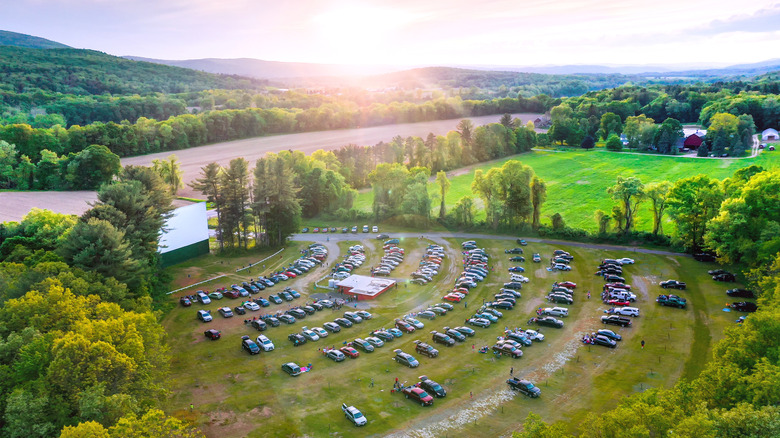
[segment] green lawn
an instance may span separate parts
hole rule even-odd
[[[592,231],[598,229],[593,215],[596,210],[611,211],[613,202],[606,193],[606,189],[614,184],[617,176],[636,176],[646,183],[666,180],[673,182],[679,179],[703,173],[719,179],[731,176],[735,170],[755,164],[768,168],[776,168],[780,162],[775,152],[762,152],[757,158],[737,159],[702,159],[644,154],[630,154],[596,150],[586,152],[579,150],[562,151],[534,151],[487,164],[475,166],[484,170],[502,165],[507,160],[514,159],[532,167],[536,173],[548,183],[548,197],[543,209],[543,221],[549,222],[548,217],[556,212],[561,213],[568,225]],[[473,180],[474,168],[465,173],[454,171],[458,175],[450,178],[452,184],[447,196],[447,206],[451,209],[462,196],[472,196],[470,187]],[[640,206],[637,222],[637,230],[652,231],[652,213],[649,201]],[[371,191],[363,191],[356,199],[356,208],[370,212],[373,198]],[[664,226],[665,232],[670,233],[674,225],[668,221]],[[437,193],[437,187],[431,183],[430,193]],[[438,212],[438,202],[434,202],[434,213]],[[484,219],[484,212],[480,211],[477,219]]]
[[[434,359],[419,357],[421,365],[416,369],[403,368],[391,360],[394,347],[413,353],[413,339],[430,340],[430,330],[462,324],[467,317],[505,281],[510,264],[503,250],[514,246],[508,240],[478,241],[493,257],[494,273],[467,297],[468,308],[462,303],[447,315],[426,323],[426,328],[355,360],[335,364],[317,352],[323,346],[337,346],[377,328],[390,326],[394,318],[436,302],[451,285],[460,267],[458,240],[450,239],[436,241],[448,245],[448,257],[439,276],[429,286],[402,285],[369,303],[375,318],[322,340],[295,348],[286,340],[287,334],[331,320],[342,313],[326,310],[293,325],[270,328],[265,333],[276,345],[276,350],[251,357],[240,349],[240,335],[258,336],[242,323],[243,316],[223,320],[214,310],[223,304],[238,305],[236,301],[226,299],[205,307],[213,309],[215,321],[206,325],[194,319],[198,304],[188,308],[175,307],[163,317],[173,355],[169,412],[196,422],[210,437],[265,436],[363,436],[435,426],[452,414],[474,415],[475,423],[461,424],[458,429],[431,429],[435,435],[480,436],[506,435],[532,410],[548,421],[568,420],[574,429],[589,413],[608,410],[622,396],[654,386],[668,387],[682,376],[695,376],[704,364],[713,343],[737,316],[722,312],[726,286],[713,282],[705,273],[711,267],[686,257],[620,253],[637,259],[637,264],[626,268],[626,276],[638,297],[642,315],[632,328],[619,330],[626,338],[616,350],[581,345],[578,340],[582,333],[601,327],[598,321],[605,306],[597,300],[602,281],[591,274],[599,260],[618,253],[564,246],[575,258],[571,273],[549,273],[543,265],[530,262],[530,252],[540,252],[546,260],[553,246],[531,243],[526,249],[526,275],[533,280],[524,287],[517,307],[489,329],[477,329],[477,336],[453,347],[440,346],[441,356]],[[505,326],[524,326],[536,307],[547,306],[542,297],[553,281],[565,279],[579,283],[565,329],[542,328],[546,342],[526,348],[523,359],[497,358],[474,351],[471,346],[492,345]],[[423,373],[446,386],[448,398],[436,400],[434,407],[422,408],[389,391],[395,378],[412,384]],[[171,269],[179,284],[200,280],[199,276],[230,271],[262,256],[223,259],[211,256]],[[489,404],[482,402],[502,396],[511,366],[517,375],[529,377],[543,389],[542,399],[530,400],[520,396]],[[659,307],[653,300],[662,291],[656,283],[669,277],[687,281],[690,289],[681,293],[692,306],[686,310]],[[406,259],[393,274],[406,279],[418,262],[428,241],[407,237],[400,245],[406,249]],[[359,241],[366,247],[368,262],[359,269],[365,271],[382,254],[379,242],[362,235],[352,235],[353,241],[337,243],[342,250]],[[342,401],[359,407],[371,421],[367,427],[357,430],[342,417],[339,407]],[[282,373],[279,366],[288,361],[314,365],[313,371],[294,378]],[[205,340],[202,333],[207,328],[220,328],[224,338],[215,342]],[[305,243],[295,242],[277,263],[291,259]],[[314,290],[308,287],[300,288],[304,297],[292,303],[301,305]],[[327,267],[306,276],[306,282],[316,280]],[[232,273],[220,286],[245,276]],[[595,294],[591,300],[583,298],[587,289]],[[640,338],[648,343],[643,351],[639,346]],[[262,295],[282,289],[279,284]],[[288,303],[268,309],[287,309]]]

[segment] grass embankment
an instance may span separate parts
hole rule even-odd
[[[516,375],[532,378],[543,389],[542,399],[529,400],[521,396],[488,407],[484,416],[449,433],[464,436],[502,435],[516,427],[531,410],[548,421],[569,420],[573,429],[591,413],[607,410],[622,396],[651,387],[669,387],[682,376],[695,376],[704,364],[713,343],[737,315],[722,313],[726,286],[714,282],[705,274],[710,265],[697,263],[690,258],[615,252],[566,247],[576,258],[571,273],[549,273],[543,265],[530,262],[531,252],[541,252],[546,260],[553,246],[531,243],[526,249],[526,274],[530,279],[517,306],[489,329],[476,329],[478,335],[450,348],[439,346],[440,358],[417,357],[421,364],[416,370],[403,367],[391,360],[394,347],[413,353],[413,339],[430,340],[430,330],[459,325],[506,280],[509,261],[503,250],[513,246],[511,241],[478,241],[493,257],[494,273],[467,297],[468,308],[462,303],[447,315],[426,323],[425,329],[403,337],[370,354],[362,353],[358,359],[335,363],[323,357],[317,348],[336,346],[381,327],[390,327],[394,318],[436,302],[450,288],[460,268],[459,245],[455,239],[441,239],[436,242],[447,245],[449,257],[437,279],[427,286],[402,285],[370,302],[362,302],[375,317],[323,340],[295,348],[285,338],[305,326],[319,326],[343,313],[326,310],[293,325],[272,326],[265,333],[275,344],[277,350],[250,357],[240,347],[240,335],[258,335],[242,323],[243,316],[223,320],[215,311],[221,305],[238,305],[237,300],[226,299],[207,306],[174,307],[164,318],[174,359],[168,412],[194,420],[210,437],[257,436],[325,436],[336,432],[340,436],[360,436],[431,427],[451,415],[477,409],[480,401],[502,392],[511,366]],[[625,269],[627,280],[634,285],[642,315],[631,328],[618,330],[626,338],[616,350],[579,344],[580,335],[600,327],[598,320],[606,306],[598,301],[601,278],[591,275],[599,260],[607,256],[633,256],[638,263]],[[524,326],[536,307],[547,306],[542,297],[553,281],[567,279],[579,284],[564,329],[543,328],[547,341],[525,349],[525,357],[515,360],[477,353],[471,346],[492,345],[505,326]],[[234,269],[263,256],[247,258],[207,257],[172,270],[180,284],[221,271],[233,272],[225,285],[257,274],[235,275]],[[411,384],[423,373],[444,385],[449,393],[446,399],[437,399],[433,408],[423,408],[390,391],[395,378]],[[690,289],[679,294],[689,299],[689,310],[660,307],[653,300],[661,290],[656,283],[669,277],[687,281]],[[407,258],[392,275],[404,280],[415,267],[428,240],[403,239]],[[348,242],[329,242],[330,247],[345,249],[362,238],[368,261],[359,271],[366,271],[382,255],[380,243],[360,234]],[[357,430],[343,418],[339,408],[342,401],[359,407],[369,419],[369,426]],[[287,361],[314,365],[313,371],[292,379],[279,368]],[[327,267],[298,280],[303,297],[291,304],[302,304],[313,291],[308,285],[323,275]],[[211,308],[216,320],[206,325],[195,320],[195,309]],[[205,340],[202,332],[208,328],[220,328],[224,338],[215,342]],[[278,263],[292,258],[305,243],[300,242],[285,251]],[[288,309],[288,303],[261,310]],[[593,291],[593,299],[585,299],[585,290]],[[643,351],[639,346],[642,338],[648,343]],[[282,289],[281,284],[263,294]],[[190,414],[190,402],[196,407]]]
[[[607,188],[615,184],[617,176],[636,176],[644,183],[667,181],[674,182],[680,179],[702,173],[718,179],[729,177],[738,169],[754,164],[769,168],[778,167],[777,153],[764,152],[754,158],[736,159],[701,159],[685,157],[641,154],[616,153],[602,150],[584,151],[575,149],[566,151],[535,151],[510,157],[504,159],[451,172],[450,180],[452,185],[446,197],[447,206],[450,211],[462,196],[472,196],[471,187],[475,169],[487,170],[493,167],[499,167],[509,160],[518,160],[534,169],[535,173],[548,183],[547,200],[543,207],[543,222],[549,222],[549,216],[560,212],[569,226],[594,231],[598,229],[593,213],[599,209],[609,213],[614,203],[606,192]],[[652,231],[652,211],[650,201],[645,201],[639,208],[636,229],[640,231]],[[356,200],[355,208],[370,212],[374,194],[369,190],[361,192]],[[668,235],[673,230],[674,224],[667,220],[663,229]],[[438,187],[431,182],[429,193],[438,193]],[[476,219],[484,219],[484,213],[481,209]],[[438,211],[438,202],[434,202],[434,216]],[[482,202],[476,198],[477,205],[482,206]]]

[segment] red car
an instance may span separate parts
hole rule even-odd
[[[180,300],[180,304],[185,307],[188,307],[192,305],[192,304],[191,300],[187,297],[181,297]]]
[[[433,405],[433,397],[424,390],[420,388],[416,387],[407,387],[402,390],[402,392],[407,399],[411,399],[421,404],[421,406],[429,406]]]
[[[564,287],[566,287],[572,289],[576,288],[576,283],[569,281],[565,281],[563,282],[559,282],[558,285]]]
[[[459,295],[453,294],[451,293],[444,296],[443,299],[444,300],[455,302],[459,302],[461,301],[461,297]]]
[[[397,320],[395,324],[396,327],[401,330],[407,333],[411,333],[415,331],[415,329],[412,325],[405,321],[401,320]]]
[[[284,274],[289,277],[292,278],[298,277],[296,276],[298,275],[293,272],[289,271],[285,271]]]
[[[605,284],[604,289],[606,290],[609,288],[618,288],[622,289],[631,290],[631,286],[627,284],[619,283],[609,283]]]
[[[456,293],[461,293],[467,295],[468,295],[469,291],[467,288],[459,287],[461,288],[456,288],[451,292]]]
[[[339,350],[347,356],[351,358],[355,358],[359,357],[359,352],[355,349],[351,347],[347,346],[343,347],[342,346]]]
[[[221,332],[217,330],[213,329],[211,329],[204,332],[205,337],[212,340],[217,340],[221,338]]]
[[[613,299],[606,301],[607,302],[605,303],[613,306],[629,306],[632,304],[628,301],[615,299]]]
[[[224,290],[226,291],[222,291],[223,296],[226,297],[232,298],[234,299],[239,298],[240,295],[239,292],[238,292],[234,290]]]

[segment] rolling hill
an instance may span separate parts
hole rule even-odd
[[[11,46],[36,49],[59,49],[70,48],[70,46],[43,38],[25,34],[8,31],[0,30],[0,46]]]

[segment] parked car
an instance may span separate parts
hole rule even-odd
[[[618,307],[611,310],[611,314],[626,316],[639,317],[640,313],[638,308],[632,307]]]
[[[610,315],[606,316],[602,316],[600,321],[604,324],[619,325],[617,326],[627,327],[631,325],[631,320],[627,318],[616,315]]]
[[[516,378],[509,378],[506,382],[512,390],[516,390],[532,398],[538,398],[542,391],[531,382],[527,380]]]
[[[315,332],[313,330],[305,329],[303,331],[302,329],[302,334],[306,339],[308,341],[312,341],[312,342],[320,340],[319,339],[319,335]]]
[[[660,304],[664,306],[676,307],[681,308],[685,308],[688,302],[683,298],[671,294],[669,295],[659,295],[656,301]]]
[[[455,340],[449,336],[444,333],[441,333],[436,331],[432,331],[432,338],[433,342],[452,347],[455,343]]]
[[[187,297],[181,297],[179,301],[182,306],[184,307],[188,307],[192,305],[192,304],[191,300]]]
[[[498,353],[496,354],[504,355],[512,357],[516,359],[522,357],[523,354],[521,350],[512,345],[508,343],[503,342],[499,342],[492,347],[493,352]]]
[[[711,278],[716,281],[725,282],[735,282],[736,280],[735,275],[727,272],[722,274],[716,275],[715,275]]]
[[[559,307],[553,307],[551,308],[544,308],[543,313],[543,314],[553,316],[560,317],[564,317],[568,316],[568,310],[567,308]]]
[[[296,333],[292,333],[288,335],[288,340],[290,340],[293,344],[296,347],[304,344],[308,341],[307,340],[302,334]]]
[[[221,338],[221,332],[217,330],[213,329],[209,329],[204,332],[205,337],[211,340],[216,340]]]
[[[326,357],[333,360],[333,361],[338,362],[344,361],[346,357],[345,356],[340,350],[332,349],[326,353]]]
[[[424,342],[419,341],[415,341],[415,350],[416,352],[428,357],[433,358],[437,357],[439,353],[437,349],[428,344]]]
[[[241,337],[242,341],[242,348],[246,351],[251,355],[259,354],[261,350],[259,346],[249,337],[249,336],[245,335]]]
[[[417,313],[418,317],[427,319],[432,320],[436,318],[436,317],[435,313],[429,310],[428,310]]]
[[[362,426],[367,424],[367,419],[358,409],[353,406],[347,406],[346,404],[342,404],[342,410],[344,413],[346,418],[350,421],[357,426]]]
[[[360,323],[364,320],[356,313],[352,312],[345,312],[343,317],[349,320],[353,323]]]
[[[572,268],[568,265],[560,263],[557,263],[552,266],[553,271],[554,270],[565,271],[571,271]]]
[[[273,343],[269,338],[264,335],[260,334],[262,335],[258,335],[256,339],[256,343],[259,345],[262,350],[267,352],[269,351],[273,351],[275,347]]]
[[[518,247],[514,248],[505,250],[505,253],[508,254],[523,254],[523,249]]]
[[[421,388],[411,386],[403,389],[402,392],[406,398],[414,401],[420,403],[421,406],[429,406],[433,405],[433,397],[429,395],[426,391]]]
[[[209,298],[218,300],[223,298],[223,294],[221,292],[215,291],[208,294]]]
[[[564,322],[555,318],[548,316],[541,317],[535,318],[534,322],[538,325],[546,326],[556,328],[561,328],[564,326]]]
[[[622,340],[622,336],[618,334],[611,330],[605,329],[600,329],[596,331],[597,336],[598,335],[604,336],[615,341],[620,341]]]
[[[293,377],[298,376],[303,372],[300,366],[293,362],[288,363],[284,364],[281,367],[283,371]]]
[[[409,322],[402,320],[398,319],[400,320],[396,320],[395,324],[397,328],[407,333],[411,333],[415,331],[415,327],[412,326]]]
[[[738,311],[745,312],[754,312],[757,310],[757,306],[755,303],[751,302],[734,302],[730,307]]]
[[[419,362],[412,356],[410,354],[406,353],[399,349],[394,350],[395,355],[394,360],[400,364],[405,365],[411,368],[419,367]]]
[[[611,348],[615,348],[617,345],[616,341],[613,340],[605,336],[601,335],[596,336],[592,338],[592,343],[595,345],[600,345],[605,346]]]
[[[456,330],[465,335],[469,337],[473,337],[474,336],[476,332],[472,329],[467,327],[461,326],[460,326],[453,328]]]
[[[755,298],[755,294],[752,291],[744,289],[734,288],[736,289],[731,289],[727,291],[727,295],[731,297],[752,298],[750,299]]]
[[[532,261],[536,263],[540,263],[542,261],[541,257],[539,253],[534,253],[532,259]]]
[[[716,260],[716,256],[712,254],[706,253],[698,253],[693,255],[693,258],[698,261],[703,262],[715,262]]]
[[[686,283],[678,281],[679,280],[667,280],[659,283],[659,285],[663,288],[671,288],[683,290],[686,289]]]
[[[354,359],[355,358],[359,357],[359,353],[355,348],[348,346],[344,346],[339,349],[342,353],[349,357]]]
[[[197,318],[203,322],[208,322],[212,321],[212,317],[209,310],[198,310],[197,313]]]
[[[430,394],[432,394],[436,397],[442,398],[447,396],[446,391],[441,385],[425,376],[419,376],[420,382],[416,385],[423,389]]]
[[[357,338],[352,341],[352,346],[363,351],[367,353],[373,352],[375,348],[374,347],[371,343],[365,340],[360,338]]]
[[[265,331],[267,328],[267,324],[265,321],[261,320],[253,320],[250,322],[250,326],[255,329],[259,331]],[[278,320],[277,320],[276,324],[278,327],[279,323]]]
[[[489,320],[481,318],[470,318],[466,320],[467,324],[485,328],[489,327],[491,323]]]

